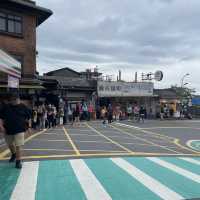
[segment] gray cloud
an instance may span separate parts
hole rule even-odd
[[[176,83],[184,73],[191,73],[191,77],[196,77],[194,73],[199,71],[198,63],[200,63],[200,37],[200,27],[198,23],[200,16],[199,7],[200,9],[200,0],[125,0],[123,2],[120,0],[103,0],[99,1],[91,0],[55,0],[45,0],[41,1],[37,0],[37,4],[53,9],[54,15],[38,28],[37,48],[39,52],[38,63],[38,67],[39,71],[44,72],[55,68],[68,66],[78,68],[82,70],[91,66],[98,65],[101,70],[106,73],[116,73],[116,69],[121,67],[127,77],[135,71],[153,71],[162,67],[166,78],[161,85],[166,87]],[[193,79],[192,84],[196,86],[198,91],[200,91],[199,83],[199,79]],[[191,67],[195,70],[192,73],[190,71]]]

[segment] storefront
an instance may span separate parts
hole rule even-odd
[[[4,94],[10,90],[18,90],[19,88],[19,83],[21,76],[21,64],[16,60],[5,52],[4,51],[0,49],[0,82],[1,82],[0,86],[1,94]]]
[[[154,96],[153,91],[154,84],[151,82],[129,82],[115,81],[117,82],[111,81],[98,81],[97,91],[98,93],[99,105],[102,106],[108,106],[108,104],[112,104],[114,108],[116,105],[120,105],[122,110],[126,111],[126,107],[130,104],[132,105],[137,104],[138,106],[142,106],[146,108],[147,113],[151,113],[153,115],[157,114],[156,113],[156,106],[157,96]]]

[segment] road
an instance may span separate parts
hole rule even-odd
[[[102,199],[130,200],[135,199],[149,199],[153,200],[162,199],[185,199],[200,198],[200,150],[199,146],[200,136],[200,121],[146,121],[144,124],[125,121],[117,122],[104,126],[99,121],[82,123],[81,127],[73,127],[69,125],[36,133],[31,137],[26,139],[23,158],[25,162],[21,171],[14,169],[12,164],[8,164],[9,151],[5,149],[0,152],[0,199],[15,199],[26,200],[28,195],[30,200],[57,199],[68,199],[77,200],[87,199],[91,200]]]

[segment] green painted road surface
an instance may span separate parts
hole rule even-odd
[[[23,167],[21,171],[13,168],[13,164],[4,163],[0,163],[0,200],[60,200],[112,200],[159,200],[161,199],[170,200],[196,199],[200,198],[200,158],[198,157],[138,157],[124,157],[122,158],[81,159],[67,160],[60,160],[28,162],[23,163]]]

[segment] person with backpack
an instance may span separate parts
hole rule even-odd
[[[26,131],[30,128],[31,128],[31,120],[30,122],[31,116],[31,112],[25,105],[21,103],[18,95],[16,94],[10,94],[9,97],[8,103],[3,106],[0,111],[0,132],[3,132],[5,140],[8,146],[11,153],[11,158],[10,156],[9,162],[13,162],[16,161],[15,166],[17,169],[21,169],[22,167],[21,159],[22,149],[21,147],[24,145],[24,136]]]

